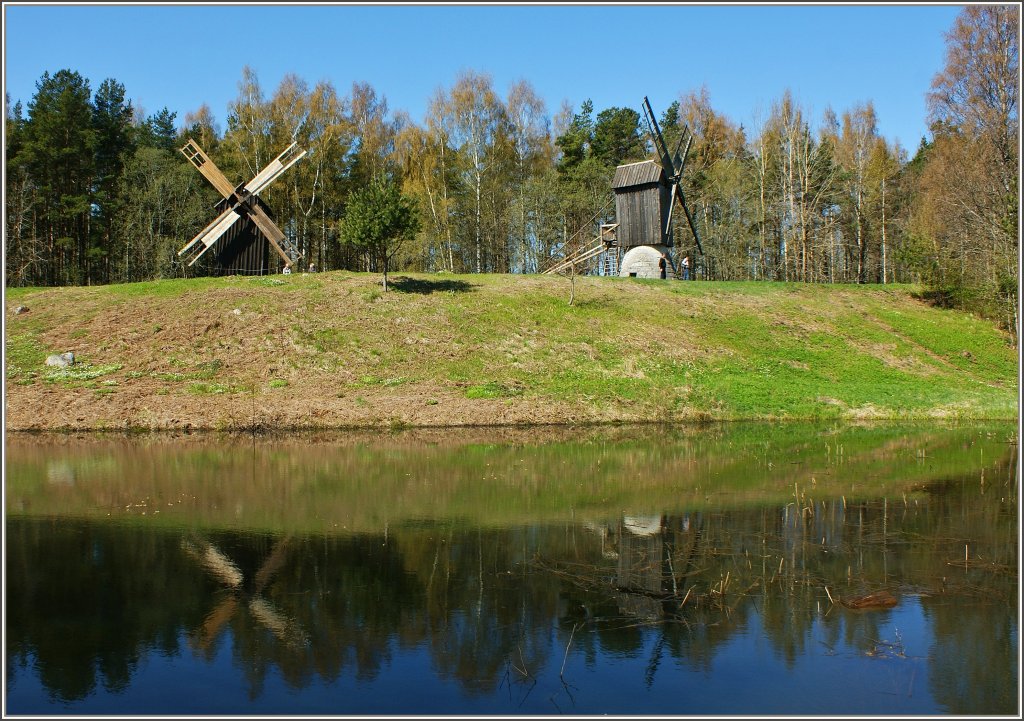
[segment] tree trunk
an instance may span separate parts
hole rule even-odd
[[[475,252],[476,272],[481,274],[482,270],[481,225],[481,193],[482,179],[481,175],[478,171],[475,175],[475,196],[476,200],[475,215]]]
[[[887,279],[887,267],[886,228],[885,199],[885,178],[883,177],[881,181],[881,252],[882,274],[882,283],[886,285]]]
[[[857,261],[857,283],[865,283],[866,261],[866,251],[863,233],[862,211],[863,199],[863,193],[858,186],[855,210],[855,221],[856,225],[855,234],[858,252]]]

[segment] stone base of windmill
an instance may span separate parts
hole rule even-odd
[[[635,246],[626,251],[621,260],[619,275],[623,277],[651,278],[656,279],[661,278],[661,270],[659,266],[659,262],[663,253],[666,257],[666,277],[671,278],[675,275],[669,247],[664,245],[653,245],[651,246]]]

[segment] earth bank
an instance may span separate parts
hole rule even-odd
[[[381,292],[379,275],[335,272],[289,276],[205,278],[93,287],[6,289],[5,316],[6,427],[8,431],[97,430],[374,428],[759,419],[1016,418],[1017,355],[1004,336],[985,320],[928,305],[911,286],[817,286],[796,284],[676,282],[578,276],[570,307],[570,280],[544,276],[405,274],[392,278],[390,292]],[[45,366],[47,356],[72,352],[77,362],[67,369]]]

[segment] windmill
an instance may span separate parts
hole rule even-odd
[[[276,179],[307,153],[294,142],[247,183],[235,187],[230,182],[196,142],[190,139],[180,151],[221,194],[224,199],[216,206],[224,209],[217,217],[177,253],[181,256],[191,251],[194,255],[188,265],[193,265],[229,231],[242,218],[247,218],[283,259],[287,269],[299,256],[296,248],[290,245],[287,238],[268,215],[265,206],[258,196]]]
[[[670,153],[647,97],[643,97],[643,109],[660,162],[649,160],[621,165],[616,168],[611,185],[615,196],[615,223],[602,224],[596,237],[584,237],[576,242],[566,242],[564,257],[552,260],[542,272],[547,274],[573,271],[595,258],[605,274],[646,278],[667,277],[667,266],[672,264],[670,249],[675,245],[672,232],[672,211],[677,203],[681,206],[699,252],[703,251],[695,223],[687,206],[681,183],[686,161],[694,136],[685,125],[674,150]],[[586,228],[582,228],[572,239],[576,239]],[[666,275],[662,276],[664,259]]]
[[[668,148],[647,97],[645,95],[643,103],[645,116],[661,160],[662,168],[665,172],[670,189],[669,208],[668,218],[664,233],[666,237],[670,236],[671,230],[671,206],[677,199],[683,211],[699,251],[703,254],[702,248],[697,230],[691,214],[686,204],[685,197],[680,186],[682,175],[694,136],[686,124],[673,153],[669,155]],[[680,147],[685,139],[685,148],[680,154]]]

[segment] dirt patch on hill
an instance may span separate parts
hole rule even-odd
[[[8,343],[30,336],[42,352],[73,352],[80,362],[64,373],[38,366],[9,370],[5,409],[7,430],[317,428],[558,424],[649,420],[647,408],[631,410],[628,403],[612,408],[528,394],[502,374],[515,366],[528,375],[545,370],[536,326],[526,323],[499,343],[485,337],[473,343],[453,332],[449,309],[430,298],[433,291],[380,293],[376,277],[323,274],[290,279],[291,293],[264,292],[254,279],[225,280],[199,293],[120,295],[87,288],[54,288],[32,294],[29,313],[13,314],[14,303],[8,302]],[[489,300],[476,296],[463,309],[468,316],[478,312]],[[472,371],[455,378],[438,366],[439,361]],[[280,279],[266,278],[264,287],[282,291]]]

